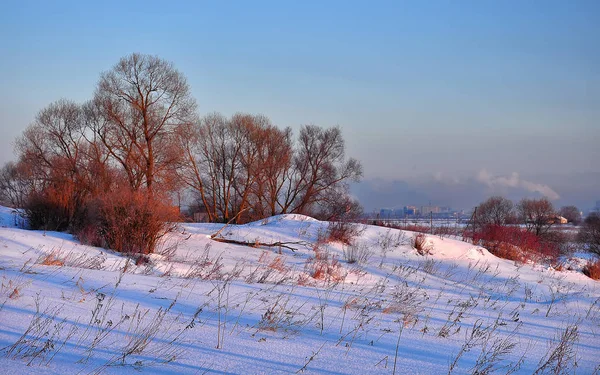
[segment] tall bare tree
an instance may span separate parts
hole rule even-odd
[[[32,190],[32,182],[24,169],[26,167],[21,163],[7,162],[0,170],[0,203],[15,208],[24,208],[27,196]]]
[[[524,199],[519,202],[517,209],[523,222],[524,222],[528,230],[533,232],[538,236],[545,235],[553,224],[556,214],[552,203],[545,197],[540,199]]]
[[[205,193],[207,197],[207,208],[215,219],[226,221],[238,214],[234,211],[235,192],[235,182],[241,166],[241,155],[242,143],[235,137],[240,135],[227,119],[220,115],[214,114],[204,118],[200,126],[201,159],[205,169]]]
[[[499,196],[494,196],[489,198],[478,206],[476,212],[476,216],[474,219],[476,226],[493,225],[505,225],[513,221],[514,212],[512,200]]]
[[[59,169],[61,174],[72,176],[77,173],[78,163],[81,155],[80,151],[84,129],[81,114],[81,107],[70,101],[62,99],[41,110],[34,121],[16,142],[16,150],[20,160],[27,163],[34,171],[36,177],[42,180],[47,179],[50,174]]]
[[[339,127],[326,129],[313,125],[301,127],[298,143],[295,150],[294,165],[288,174],[285,188],[280,200],[280,204],[283,213],[289,213],[310,214],[317,204],[324,201],[326,192],[350,181],[358,181],[362,175],[362,166],[356,159],[345,159],[345,144]]]
[[[102,74],[94,96],[94,105],[97,109],[99,117],[95,123],[94,130],[112,157],[121,165],[127,176],[130,185],[135,191],[144,185],[151,195],[156,183],[163,184],[169,183],[181,155],[175,144],[174,134],[177,128],[196,121],[196,102],[192,97],[186,80],[183,75],[176,70],[171,63],[154,56],[138,54],[133,54],[123,58],[109,71]]]
[[[259,131],[255,132],[255,138],[254,142],[258,148],[258,161],[253,173],[256,175],[253,191],[256,202],[254,205],[254,212],[257,217],[266,217],[275,215],[281,212],[283,208],[280,201],[284,187],[286,183],[286,178],[289,174],[292,167],[293,149],[292,133],[290,128],[280,129],[270,124],[270,122],[263,127]]]
[[[83,124],[81,107],[73,102],[64,99],[53,103],[39,112],[35,120],[25,131],[16,143],[16,151],[19,157],[19,170],[28,176],[30,189],[26,205],[30,223],[33,227],[43,226],[49,229],[65,229],[73,225],[73,219],[89,195],[89,187],[84,178],[84,166],[86,159],[86,154],[82,151],[85,147],[85,140],[83,136],[85,129]]]

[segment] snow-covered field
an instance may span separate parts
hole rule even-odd
[[[539,265],[521,265],[494,257],[487,250],[456,240],[429,237],[432,254],[421,256],[410,244],[413,233],[364,225],[352,248],[336,243],[314,245],[329,224],[303,216],[285,215],[242,226],[228,226],[220,234],[223,238],[252,242],[285,242],[295,250],[284,247],[259,248],[213,241],[208,237],[223,227],[215,224],[182,224],[147,264],[135,265],[130,259],[110,251],[81,245],[68,234],[17,229],[9,209],[1,208],[0,217],[0,367],[5,374],[64,374],[113,373],[234,374],[274,374],[278,373],[359,374],[569,373],[590,374],[600,372],[600,284],[575,271],[558,271]],[[345,260],[350,255],[359,261],[352,263]]]

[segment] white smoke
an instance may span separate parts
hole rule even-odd
[[[477,175],[477,181],[478,181],[486,185],[492,189],[504,187],[521,188],[531,192],[537,192],[552,200],[556,200],[560,198],[559,194],[547,185],[539,184],[521,179],[518,173],[514,172],[509,176],[495,176],[491,174],[483,168]]]

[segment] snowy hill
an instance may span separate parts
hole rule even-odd
[[[354,374],[523,373],[573,373],[590,374],[599,371],[600,284],[574,271],[559,272],[537,265],[524,265],[497,258],[483,248],[449,238],[429,237],[430,255],[419,255],[411,244],[413,233],[371,226],[358,226],[354,246],[322,242],[329,223],[298,215],[282,215],[241,226],[213,224],[183,224],[148,261],[138,264],[124,256],[108,250],[81,245],[69,234],[15,229],[11,211],[1,207],[0,248],[0,365],[5,373],[58,374],[117,374],[133,372],[169,374],[283,374],[300,372],[318,374]],[[252,247],[216,241],[209,237],[219,231],[218,239],[258,244]],[[259,244],[283,244],[266,247]]]

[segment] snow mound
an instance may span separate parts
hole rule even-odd
[[[298,214],[281,214],[246,224],[252,226],[261,225],[265,225],[282,224],[286,222],[318,222],[320,221],[309,216]]]
[[[16,225],[14,223],[15,221],[16,210],[8,207],[0,206],[0,226],[7,227]]]
[[[27,223],[22,209],[16,209],[4,206],[0,206],[0,227],[12,227],[25,228],[27,227]]]
[[[170,232],[155,253],[136,260],[108,250],[82,245],[71,234],[15,228],[13,210],[0,207],[0,249],[0,347],[17,348],[9,355],[0,355],[0,366],[7,373],[82,373],[107,371],[113,374],[129,374],[132,368],[144,374],[165,373],[195,374],[199,372],[287,374],[293,372],[344,374],[386,373],[387,360],[398,356],[401,373],[443,373],[465,344],[465,333],[479,326],[489,342],[515,343],[515,347],[506,353],[497,366],[520,366],[520,373],[534,373],[550,342],[576,321],[579,338],[573,344],[579,373],[592,373],[597,367],[600,284],[575,271],[558,272],[551,269],[497,258],[483,248],[454,238],[426,235],[432,251],[422,256],[413,247],[414,232],[357,223],[352,245],[335,242],[320,242],[329,223],[301,215],[280,215],[244,225],[182,223],[177,231]],[[478,345],[475,352],[457,359],[457,373],[468,373],[485,349]],[[218,232],[219,238],[240,241],[236,243],[213,241],[210,236]],[[145,339],[138,352],[131,353],[138,337]],[[42,316],[45,326],[35,327]],[[344,358],[344,368],[340,371],[340,358]],[[96,321],[87,324],[90,314]]]
[[[466,254],[466,258],[473,260],[477,260],[485,258],[488,251],[483,248],[479,247],[474,247],[470,249],[469,249]]]

